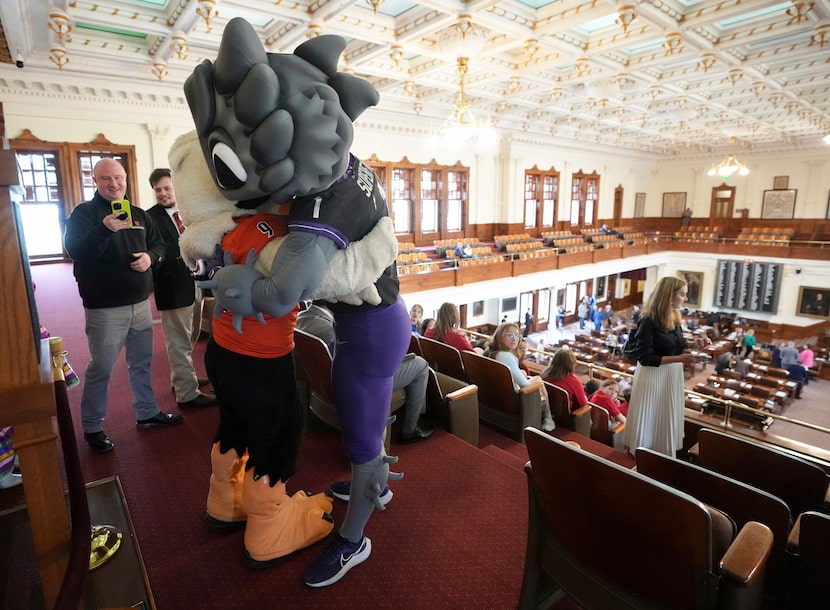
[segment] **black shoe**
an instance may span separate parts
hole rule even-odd
[[[412,443],[424,440],[430,437],[434,432],[434,428],[426,426],[424,427],[417,426],[413,432],[409,433],[401,433],[400,438],[400,442],[405,444]]]
[[[216,396],[212,394],[205,394],[200,392],[194,399],[184,402],[178,402],[177,405],[181,408],[193,408],[215,406],[218,404]]]
[[[182,423],[184,417],[181,415],[160,412],[152,418],[137,421],[137,426],[140,428],[146,428],[168,426],[176,425]]]
[[[209,378],[205,377],[198,377],[197,379],[198,383],[198,387],[203,387],[211,384]]]
[[[114,449],[114,445],[103,431],[97,431],[99,432],[88,433],[84,433],[84,437],[90,449],[95,452],[102,453],[108,452]]]

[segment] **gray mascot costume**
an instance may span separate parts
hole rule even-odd
[[[337,71],[337,62],[346,40],[335,36],[316,37],[298,47],[293,54],[267,54],[251,26],[240,18],[227,25],[216,62],[203,61],[184,85],[204,159],[216,187],[234,209],[232,230],[218,236],[208,248],[204,234],[189,252],[190,258],[207,258],[216,249],[213,278],[202,285],[215,290],[218,321],[205,358],[221,406],[219,430],[214,448],[211,493],[219,501],[208,500],[207,521],[222,524],[248,519],[245,544],[250,563],[258,568],[325,536],[331,521],[327,496],[287,497],[283,483],[293,471],[299,430],[290,404],[273,402],[269,389],[279,393],[294,385],[284,362],[300,299],[326,298],[334,314],[337,343],[332,374],[344,444],[352,466],[351,500],[342,527],[304,577],[308,586],[320,587],[335,583],[371,554],[371,541],[363,533],[373,509],[382,507],[378,497],[390,477],[389,465],[397,460],[384,454],[383,441],[395,372],[409,346],[410,317],[401,299],[391,246],[394,239],[383,192],[372,169],[350,155],[354,119],[379,97],[369,82]],[[233,483],[243,479],[241,512],[236,506]],[[221,216],[206,234],[215,234],[228,219]],[[293,518],[288,524],[278,515],[286,505]],[[333,266],[340,266],[339,285],[332,279]],[[254,515],[262,526],[249,536]],[[257,358],[269,362],[257,375]]]

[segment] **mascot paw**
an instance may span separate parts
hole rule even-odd
[[[216,270],[212,280],[200,282],[200,287],[213,290],[216,301],[215,317],[219,318],[225,310],[233,315],[233,326],[237,333],[242,333],[242,317],[247,316],[256,316],[258,321],[264,325],[265,321],[262,313],[254,308],[252,300],[252,288],[255,282],[263,277],[254,267],[256,255],[253,249],[248,253],[245,265],[233,264],[232,254],[225,252],[225,266]]]

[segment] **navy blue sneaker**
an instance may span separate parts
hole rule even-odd
[[[334,497],[347,502],[350,500],[350,491],[351,481],[339,481],[331,484],[330,489]],[[379,495],[379,499],[382,505],[385,506],[390,502],[393,496],[393,492],[386,485]]]
[[[337,533],[327,549],[307,571],[304,577],[305,584],[312,587],[324,587],[338,582],[352,568],[366,560],[371,553],[371,540],[365,536],[355,544]]]

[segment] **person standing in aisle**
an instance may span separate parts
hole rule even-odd
[[[176,425],[183,421],[183,416],[160,411],[152,388],[153,324],[149,295],[152,285],[151,266],[160,263],[164,256],[164,243],[155,225],[145,211],[124,201],[127,185],[126,171],[118,161],[112,158],[98,160],[93,169],[93,181],[97,188],[92,200],[79,204],[67,219],[64,241],[65,250],[74,262],[74,272],[85,312],[85,326],[91,358],[86,370],[81,406],[81,421],[85,439],[91,450],[99,453],[110,452],[115,446],[103,430],[107,406],[107,394],[111,373],[120,352],[125,347],[129,379],[134,398],[132,404],[139,428],[145,428]],[[118,213],[113,212],[113,201],[121,201]]]
[[[170,379],[179,408],[215,406],[217,402],[215,395],[202,393],[199,389],[209,383],[209,379],[197,377],[192,358],[193,346],[199,335],[201,327],[202,290],[196,286],[191,272],[182,259],[179,244],[179,237],[185,231],[185,226],[179,214],[169,168],[156,168],[150,175],[149,179],[158,203],[147,211],[157,227],[165,245],[165,253],[162,261],[152,269],[155,304],[160,313],[166,351],[170,367]]]
[[[632,455],[636,447],[646,447],[674,458],[683,445],[685,393],[684,364],[693,362],[695,357],[685,351],[686,343],[682,330],[680,309],[687,300],[687,285],[681,278],[668,276],[659,279],[655,288],[644,304],[637,328],[628,341],[633,343],[637,362],[633,380],[626,428],[624,434],[624,445]]]

